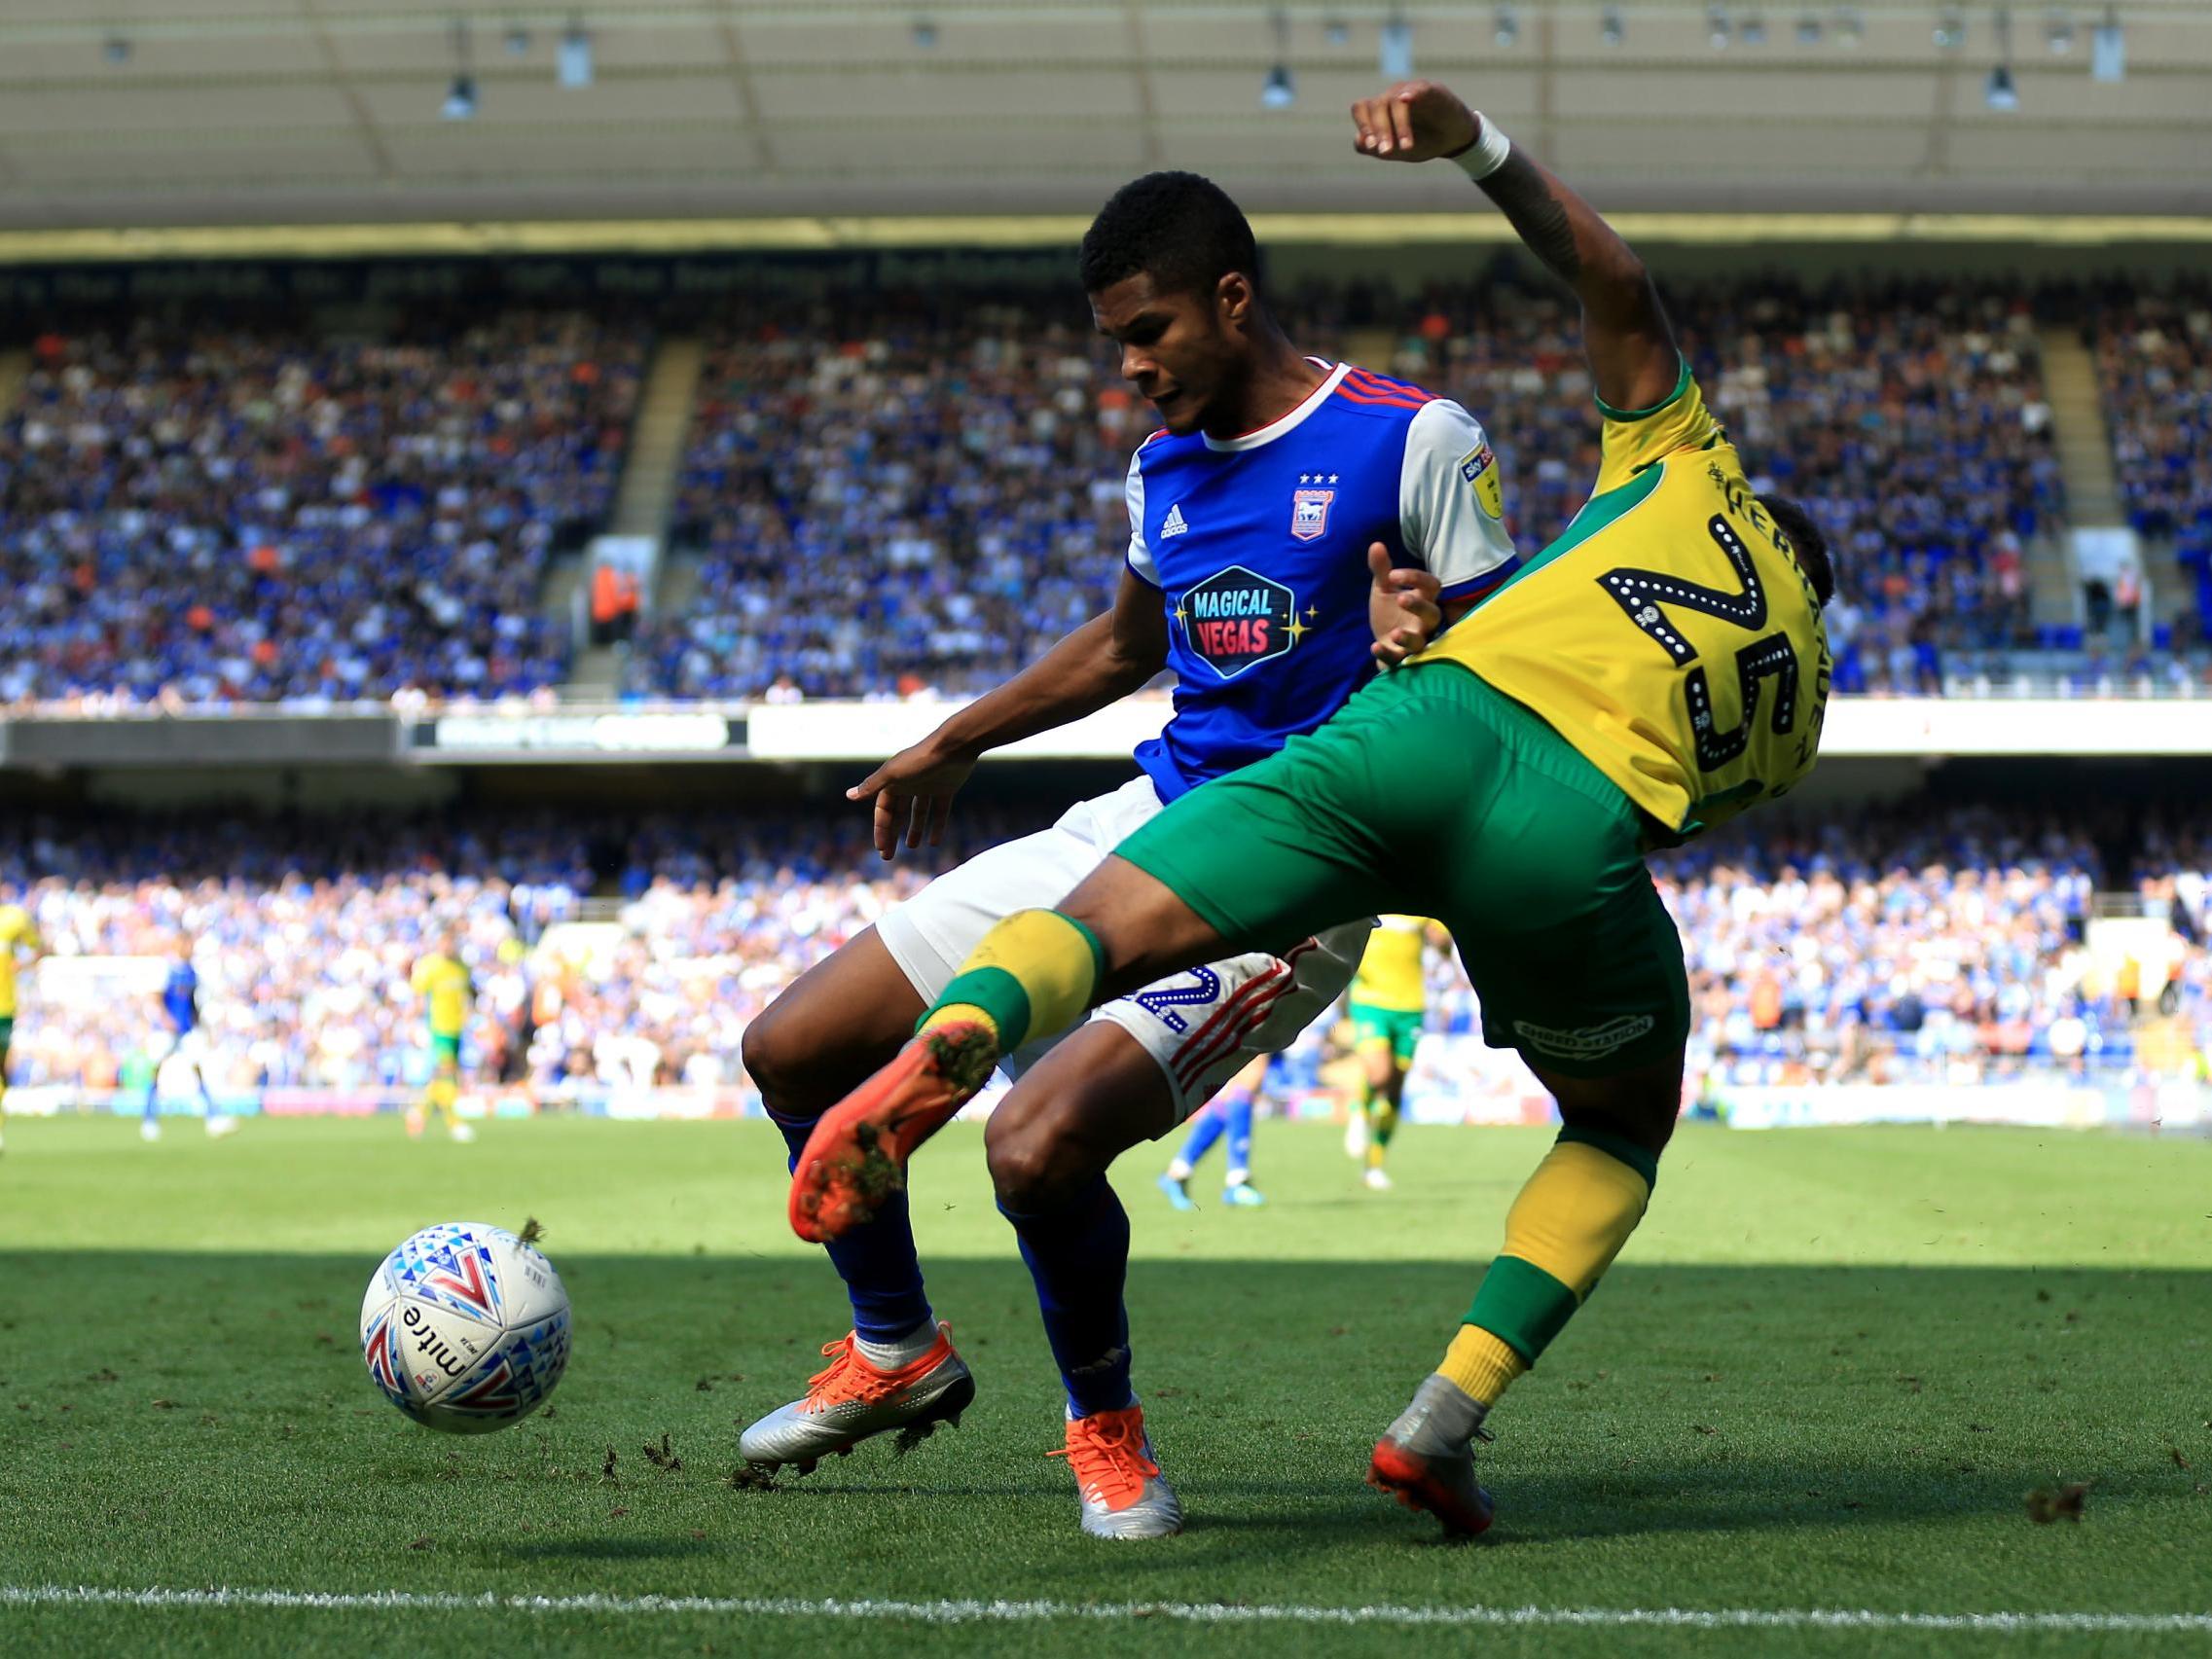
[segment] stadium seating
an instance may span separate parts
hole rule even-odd
[[[780,677],[807,697],[976,692],[1005,677],[1111,601],[1127,538],[1123,485],[1130,451],[1151,426],[1087,329],[1076,298],[1030,291],[988,302],[964,295],[840,295],[801,317],[780,315],[767,302],[726,317],[712,340],[681,482],[675,540],[703,550],[701,597],[685,616],[665,619],[634,669],[634,685],[677,695],[758,696]]]
[[[1839,598],[1829,619],[1841,691],[1940,692],[1948,652],[2005,647],[2024,637],[2028,609],[2023,542],[2058,523],[2064,502],[2026,294],[2013,287],[1957,282],[1805,289],[1777,277],[1690,285],[1668,294],[1669,307],[1709,401],[1729,428],[1759,485],[1799,498],[1826,528],[1837,553]],[[1502,454],[1522,543],[1540,545],[1561,531],[1587,494],[1598,452],[1573,304],[1554,289],[1499,284],[1421,295],[1400,319],[1396,370],[1463,400],[1484,417]]]
[[[581,1084],[663,1081],[735,1085],[742,1028],[781,988],[950,861],[1034,825],[1033,815],[988,809],[962,812],[954,845],[887,868],[867,846],[861,815],[653,816],[630,820],[513,813],[241,829],[215,818],[26,820],[0,827],[0,892],[21,893],[60,956],[159,958],[195,936],[221,1085],[400,1088],[427,1063],[409,966],[454,928],[479,982],[468,1061],[477,1078],[531,1082],[550,1100]],[[1751,823],[1658,859],[1662,892],[1684,928],[1693,995],[1692,1069],[1737,1083],[1817,1079],[1976,1081],[2082,1070],[2125,1075],[2138,1009],[2083,948],[2111,822],[1978,808]],[[14,1079],[107,1088],[131,1075],[159,1020],[150,995],[40,999],[18,1028]],[[2212,1042],[2212,844],[2183,818],[2173,830],[2145,825],[2139,873],[2147,902],[2169,906],[2193,945],[2169,1008]],[[1472,1025],[1471,993],[1450,980],[1438,983],[1435,1017],[1448,1029]]]
[[[677,695],[759,695],[775,682],[807,696],[974,692],[997,681],[1111,598],[1127,453],[1150,424],[1058,293],[1028,293],[949,308],[943,296],[845,296],[809,320],[778,315],[767,303],[724,319],[715,338],[684,480],[677,536],[706,550],[702,604],[665,623],[633,671],[633,685]],[[1833,622],[1843,690],[1940,691],[1945,650],[2001,648],[2023,634],[2027,605],[2022,542],[2056,523],[2062,495],[2025,296],[2013,288],[1961,284],[1804,291],[1778,279],[1693,287],[1670,298],[1703,384],[1765,484],[1804,498],[1840,549],[1845,599]],[[1596,432],[1574,313],[1560,294],[1501,277],[1384,302],[1357,288],[1307,284],[1285,303],[1300,342],[1332,356],[1356,334],[1396,339],[1387,370],[1461,400],[1485,422],[1505,467],[1509,523],[1523,546],[1540,546],[1566,526],[1596,475]]]
[[[367,335],[256,317],[53,331],[35,340],[26,405],[0,425],[0,562],[17,625],[0,647],[0,704],[107,697],[190,702],[512,695],[561,680],[569,640],[542,610],[546,559],[605,519],[649,337],[640,314],[437,308]],[[748,294],[712,307],[701,326],[708,346],[671,534],[701,565],[696,596],[644,631],[622,669],[627,694],[684,697],[962,695],[995,684],[1109,601],[1118,578],[1127,455],[1150,425],[1067,288]],[[1961,280],[1818,288],[1763,277],[1686,284],[1668,296],[1692,363],[1761,482],[1804,498],[1839,546],[1841,596],[1831,617],[1841,691],[1935,691],[1959,674],[2003,677],[2022,646],[2061,652],[2060,676],[2135,684],[2149,664],[2082,664],[2079,643],[2028,631],[2025,543],[2063,527],[2065,505],[2030,323],[2079,296]],[[1476,411],[1502,452],[1511,526],[1525,547],[1555,536],[1585,495],[1597,455],[1574,317],[1559,293],[1504,267],[1473,280],[1397,297],[1354,283],[1306,283],[1283,298],[1297,339],[1319,353],[1357,351]],[[2197,288],[2164,299],[2120,287],[2087,296],[2129,512],[2149,533],[2177,535],[2212,600],[2212,306]]]
[[[2212,618],[2212,286],[2198,281],[2162,294],[2122,289],[2101,291],[2088,327],[2124,510],[2137,532],[2149,538],[2174,540],[2181,562],[2196,583],[2195,609],[2198,619]]]
[[[0,426],[0,579],[10,588],[10,631],[0,645],[0,703],[109,695],[188,702],[385,699],[405,688],[440,697],[523,692],[562,678],[568,639],[539,614],[539,590],[549,549],[603,517],[620,461],[643,354],[642,329],[567,312],[432,310],[361,338],[318,334],[303,324],[245,320],[46,333],[35,340],[25,404]]]

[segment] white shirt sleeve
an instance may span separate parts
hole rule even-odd
[[[1156,588],[1162,586],[1157,566],[1144,538],[1144,486],[1140,464],[1141,449],[1132,455],[1127,477],[1126,496],[1130,534],[1127,556],[1128,566],[1138,577]]]
[[[1399,500],[1401,536],[1406,547],[1440,581],[1444,599],[1465,596],[1502,578],[1515,561],[1515,549],[1503,523],[1503,491],[1498,459],[1480,424],[1459,404],[1439,398],[1423,406],[1410,421],[1402,462]]]

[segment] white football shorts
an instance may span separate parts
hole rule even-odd
[[[181,1058],[194,1066],[203,1066],[212,1056],[210,1046],[202,1029],[198,1028],[181,1033],[164,1025],[150,1035],[147,1046],[150,1059],[157,1067],[165,1064],[171,1058]]]
[[[1090,1018],[1112,1022],[1132,1033],[1169,1079],[1179,1123],[1188,1117],[1255,1056],[1280,1052],[1341,995],[1353,977],[1374,921],[1365,918],[1301,942],[1279,957],[1262,952],[1241,955],[1168,978],[1096,1009]],[[925,1001],[933,1001],[993,924],[1021,909],[1054,907],[1125,838],[1163,808],[1151,778],[1142,775],[1112,793],[1076,804],[1052,828],[988,849],[930,883],[919,895],[888,912],[876,925],[883,942]],[[1049,1039],[1026,1046],[1003,1063],[1016,1078],[1053,1045]]]

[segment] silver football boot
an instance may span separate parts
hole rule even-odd
[[[1078,1484],[1081,1529],[1087,1535],[1113,1539],[1138,1539],[1170,1536],[1182,1530],[1182,1514],[1178,1497],[1163,1477],[1145,1432],[1141,1406],[1134,1406],[1068,1420],[1066,1449],[1047,1455],[1068,1458]]]
[[[1486,1411],[1448,1378],[1432,1373],[1421,1383],[1412,1401],[1375,1445],[1366,1480],[1370,1485],[1396,1496],[1400,1503],[1434,1515],[1448,1533],[1471,1538],[1490,1527],[1496,1511],[1492,1497],[1475,1478],[1472,1442],[1493,1438],[1480,1426]]]
[[[948,1325],[940,1323],[934,1345],[917,1360],[891,1371],[878,1370],[861,1355],[852,1333],[821,1349],[832,1363],[810,1379],[806,1395],[764,1416],[742,1431],[739,1455],[764,1473],[791,1464],[801,1476],[812,1472],[823,1457],[846,1455],[862,1440],[892,1430],[899,1431],[898,1449],[903,1453],[932,1433],[939,1422],[956,1425],[975,1395],[973,1378],[951,1345]]]

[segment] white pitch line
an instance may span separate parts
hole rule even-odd
[[[2061,1611],[1945,1613],[1807,1608],[1656,1608],[1262,1605],[1159,1602],[1097,1603],[957,1600],[924,1601],[582,1595],[545,1596],[407,1592],[330,1593],[243,1589],[141,1589],[43,1585],[0,1587],[0,1605],[415,1611],[480,1611],[636,1615],[692,1614],[894,1621],[937,1625],[1068,1621],[1100,1622],[1151,1618],[1209,1625],[1276,1624],[1320,1626],[1502,1627],[1915,1630],[2008,1633],[2212,1633],[2212,1612],[2138,1613]]]

